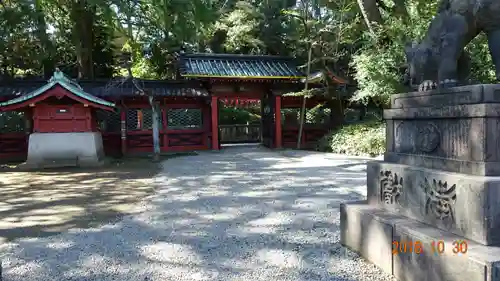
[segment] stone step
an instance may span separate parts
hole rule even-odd
[[[455,234],[484,245],[500,245],[500,203],[500,177],[493,177],[475,176],[413,166],[378,161],[367,163],[367,191],[368,203],[405,216]]]
[[[437,228],[363,202],[341,203],[341,243],[359,254],[399,280],[404,281],[500,281],[500,247],[494,246],[485,246]]]

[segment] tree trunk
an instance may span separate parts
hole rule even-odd
[[[303,129],[305,121],[305,114],[307,97],[305,94],[303,97],[300,113],[300,119],[298,135],[297,144],[297,149],[301,149],[301,141],[303,133]],[[308,84],[311,66],[312,52],[312,44],[309,44],[308,56],[307,67],[306,77],[304,91],[308,91]],[[280,114],[282,113],[278,113],[276,114]]]
[[[366,24],[370,32],[374,33],[374,23],[379,25],[382,21],[382,19],[380,11],[377,5],[377,1],[375,0],[357,0],[360,9]]]
[[[54,50],[52,42],[49,37],[47,33],[47,26],[45,18],[45,14],[42,8],[41,4],[42,0],[35,0],[36,22],[37,27],[36,29],[36,33],[41,45],[41,49],[43,74],[46,79],[50,77],[53,73],[55,67],[53,59]]]
[[[78,0],[71,5],[71,19],[73,23],[73,41],[76,51],[78,67],[78,78],[80,79],[84,78],[93,79],[94,75],[92,51],[94,34],[93,33],[93,27],[95,11],[95,7],[90,6],[87,2],[87,0]]]
[[[154,99],[152,95],[149,95],[149,102],[152,109],[152,114],[153,144],[154,150],[153,157],[153,161],[157,162],[160,158],[160,152],[159,131],[159,113],[158,106]]]

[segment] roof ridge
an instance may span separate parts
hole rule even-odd
[[[50,90],[53,86],[58,85],[74,95],[89,101],[103,106],[113,107],[116,105],[113,103],[105,100],[86,92],[79,84],[74,82],[63,74],[59,69],[56,69],[53,76],[42,86],[24,95],[21,95],[7,101],[0,103],[0,107],[23,103],[33,98],[41,95]]]
[[[209,57],[218,58],[222,58],[245,59],[249,59],[270,60],[292,60],[296,59],[290,56],[267,55],[263,55],[241,54],[228,54],[222,53],[224,54],[218,53],[184,53],[179,56],[182,58],[198,58],[196,57],[203,58],[211,58]]]
[[[69,84],[79,89],[79,90],[83,90],[81,86],[78,83],[78,82],[66,76],[63,72],[58,69],[60,68],[56,68],[54,73],[52,77],[49,79],[48,83],[55,82],[64,82]]]
[[[181,77],[200,78],[221,78],[250,79],[300,79],[306,77],[297,67],[295,60],[290,57],[267,56],[255,55],[245,55],[213,54],[199,53],[197,54],[185,54],[178,60],[180,61],[179,70]]]

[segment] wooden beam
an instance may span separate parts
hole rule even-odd
[[[163,108],[161,109],[162,119],[164,123],[164,124],[161,125],[162,130],[165,130],[165,133],[163,135],[164,151],[169,151],[169,142],[168,135],[166,132],[168,129],[168,111],[169,109],[168,104],[166,101],[166,99],[164,99],[163,102]]]
[[[216,96],[212,96],[211,103],[211,121],[212,129],[212,149],[215,150],[219,150],[220,148],[218,130],[218,97]]]
[[[275,96],[275,148],[282,148],[282,136],[281,117],[281,96]]]
[[[159,122],[160,120],[159,105],[158,101],[155,100],[153,96],[149,95],[151,96],[148,96],[152,112],[152,127],[153,145],[154,161],[159,161],[161,151],[160,136],[160,126]]]
[[[126,109],[122,104],[120,112],[121,136],[121,150],[122,156],[125,156],[127,153],[127,140],[126,115]]]

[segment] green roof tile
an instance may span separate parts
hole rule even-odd
[[[180,74],[184,77],[201,77],[224,78],[244,78],[267,79],[300,79],[306,76],[296,68],[297,67],[292,58],[285,57],[271,56],[239,55],[217,54],[183,54],[180,58]]]
[[[207,97],[210,95],[202,85],[196,81],[176,80],[178,81],[166,80],[146,80],[136,79],[137,83],[147,92],[156,97],[174,97],[178,96],[187,97]],[[78,81],[78,85],[87,93],[95,97],[107,100],[112,99],[133,97],[138,95],[137,90],[135,86],[130,79],[121,82],[119,86],[113,87],[109,87],[110,80],[88,80]],[[39,88],[45,86],[48,81],[38,80],[27,80],[17,79],[9,82],[0,81],[0,99],[7,98],[14,98],[30,94]]]
[[[46,84],[33,91],[29,93],[15,98],[5,102],[0,103],[0,107],[20,103],[29,100],[38,96],[44,93],[56,85],[59,85],[75,95],[92,102],[98,104],[114,108],[115,104],[94,96],[84,91],[80,85],[74,81],[65,76],[61,71],[57,70],[54,73],[54,74]]]

